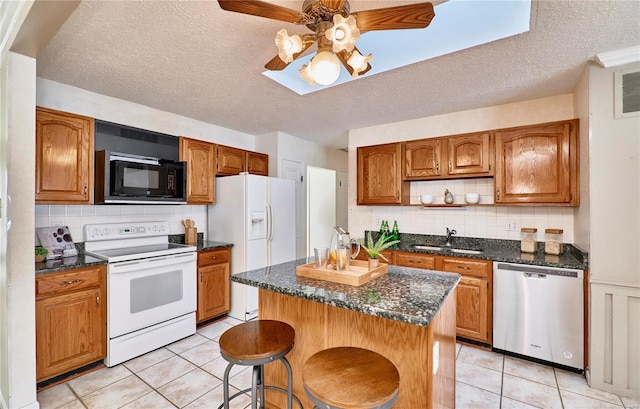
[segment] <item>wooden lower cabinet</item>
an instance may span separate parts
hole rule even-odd
[[[461,257],[453,257],[421,253],[397,251],[393,256],[394,264],[400,266],[427,269],[461,274],[461,279],[456,290],[457,297],[456,318],[456,336],[490,345],[492,341],[492,273],[493,263],[489,260],[473,259]]]
[[[231,251],[229,247],[223,249],[207,250],[198,252],[198,285],[196,321],[199,323],[212,318],[225,314],[230,311],[230,267]]]
[[[457,288],[456,332],[457,336],[491,345],[492,341],[492,275],[493,263],[489,260],[485,260],[442,256],[437,270],[456,273],[462,276]]]
[[[36,380],[39,382],[103,359],[106,355],[106,266],[95,266],[58,272],[46,273],[36,276]]]

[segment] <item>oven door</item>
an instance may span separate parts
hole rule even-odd
[[[125,334],[196,311],[197,302],[196,253],[179,254],[108,264],[108,327],[109,339]]]

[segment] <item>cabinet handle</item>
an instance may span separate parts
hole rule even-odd
[[[200,271],[200,280],[201,284],[203,280],[203,273],[204,272]]]
[[[73,284],[82,282],[82,280],[80,279],[73,279],[75,280],[64,281],[60,282],[60,285],[64,287],[65,286]]]
[[[210,256],[210,260],[211,259],[213,260],[217,258],[217,256]]]
[[[440,169],[439,168],[439,162],[436,162],[436,170],[439,174]]]
[[[500,193],[501,189],[499,188],[497,188],[496,191],[497,195],[496,199],[498,200],[496,201],[500,201]]]
[[[451,173],[453,170],[452,162],[450,160],[449,165],[449,172]]]
[[[459,265],[456,267],[463,270],[471,270],[471,267]]]
[[[83,187],[84,187],[84,191],[83,193],[84,197],[87,197],[88,191],[88,187],[86,183],[85,183]]]
[[[399,195],[399,190],[397,190],[396,195],[396,199],[399,199],[400,193]]]
[[[98,308],[100,305],[100,298],[99,293],[96,293],[96,307]]]

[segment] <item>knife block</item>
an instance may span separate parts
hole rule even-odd
[[[191,228],[185,228],[185,244],[196,244],[197,242],[197,228],[193,227]]]

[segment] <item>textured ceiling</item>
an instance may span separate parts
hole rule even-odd
[[[347,147],[347,131],[351,129],[572,92],[586,63],[600,53],[640,45],[640,2],[633,0],[532,1],[530,32],[422,62],[302,96],[293,92],[262,75],[263,67],[277,52],[273,40],[280,27],[295,32],[305,32],[295,25],[221,10],[217,1],[82,1],[37,60],[37,73],[40,77],[255,135],[279,131],[331,147]],[[352,11],[412,3],[417,1],[351,0]],[[303,2],[299,1],[272,1],[297,10]]]

